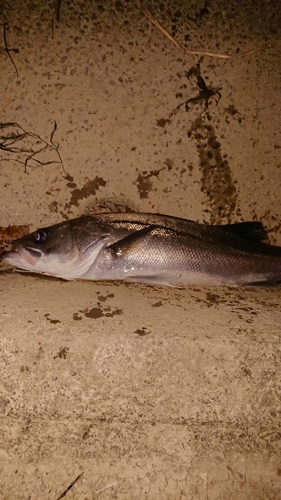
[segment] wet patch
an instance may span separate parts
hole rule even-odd
[[[49,209],[51,213],[57,213],[59,208],[59,205],[57,201],[53,201],[50,205],[49,203]]]
[[[124,204],[123,200],[117,200],[115,196],[114,200],[112,199],[104,198],[106,199],[96,199],[93,205],[88,208],[87,210],[87,214],[90,215],[94,215],[104,213],[131,213],[135,211],[133,208],[125,204]]]
[[[173,164],[174,164],[173,160],[169,158],[167,158],[164,162],[164,163],[167,167],[169,171],[170,170],[173,168]]]
[[[98,296],[98,304],[99,306],[101,302],[104,302],[109,299],[114,298],[114,293],[109,293],[106,295],[101,295],[100,292],[96,292]]]
[[[54,319],[50,318],[50,314],[48,313],[47,312],[44,316],[47,320],[48,321],[52,324],[56,324],[61,323],[61,321],[57,319]]]
[[[229,116],[233,118],[239,122],[237,123],[241,123],[242,122],[242,118],[240,113],[239,112],[235,107],[235,106],[231,104],[226,108],[225,109],[226,114],[227,114],[225,122],[229,124],[230,123]]]
[[[21,365],[20,367],[20,371],[21,373],[25,372],[29,372],[30,370],[30,368],[26,365]]]
[[[233,219],[233,215],[236,214],[238,197],[238,192],[236,187],[236,183],[233,179],[230,167],[225,155],[222,155],[220,142],[217,139],[214,127],[202,117],[198,117],[193,123],[188,132],[188,137],[196,140],[200,162],[202,190],[208,199],[211,208],[210,221],[213,224],[221,223],[226,221],[230,223]]]
[[[236,213],[238,194],[235,182],[232,178],[231,170],[225,155],[221,153],[221,145],[217,138],[214,126],[211,123],[211,116],[209,112],[209,105],[214,101],[217,105],[221,97],[220,88],[215,88],[207,85],[201,74],[200,64],[202,60],[201,58],[197,65],[192,67],[184,74],[188,80],[192,80],[196,79],[196,84],[199,90],[199,94],[189,98],[178,105],[170,114],[170,118],[184,108],[187,113],[193,108],[199,106],[203,109],[199,116],[196,118],[187,132],[188,137],[196,141],[200,162],[202,190],[209,200],[211,211],[210,222],[215,224],[227,221],[231,223],[233,214]],[[224,110],[227,114],[226,121],[231,117],[241,121],[241,117],[237,109],[232,105]],[[186,94],[187,84],[183,83],[180,87],[180,92],[176,93],[176,98],[182,98]]]
[[[157,119],[157,126],[162,127],[160,128],[164,128],[167,123],[169,125],[171,123],[170,119],[160,118],[162,119]]]
[[[81,315],[78,313],[73,313],[73,319],[76,321],[81,321],[83,319]]]
[[[207,292],[206,295],[206,303],[208,307],[210,307],[214,305],[218,305],[227,302],[227,300],[219,295],[211,292]]]
[[[111,306],[102,306],[106,301],[114,298],[114,293],[110,293],[102,294],[99,291],[95,293],[98,295],[97,306],[92,308],[91,309],[87,308],[78,312],[73,313],[73,319],[76,321],[81,321],[83,318],[83,314],[86,318],[97,319],[104,317],[112,317],[117,316],[123,314],[123,309],[119,308],[111,309]]]
[[[246,366],[244,366],[241,368],[242,376],[251,377],[252,373],[251,369]]]
[[[241,293],[235,289],[223,289],[222,293],[220,294],[211,290],[206,292],[205,296],[202,295],[202,290],[193,288],[190,295],[191,300],[201,304],[209,308],[222,309],[226,308],[231,311],[231,313],[241,320],[248,324],[258,321],[257,303],[266,310],[270,308],[273,310],[275,309],[279,310],[279,305],[278,301],[268,300],[260,300],[259,293],[259,289],[248,288],[244,288]]]
[[[152,332],[148,331],[146,327],[141,327],[143,328],[139,328],[134,331],[134,333],[140,336],[144,336],[149,334],[150,333]]]
[[[76,183],[70,182],[67,187],[73,187],[71,198],[69,202],[65,204],[65,209],[69,209],[72,205],[73,206],[79,207],[79,201],[92,195],[96,194],[100,187],[104,187],[106,185],[106,181],[102,178],[97,176],[92,180],[88,180],[80,189],[76,187]]]
[[[113,310],[112,311],[110,307],[100,308],[102,307],[95,307],[91,309],[86,308],[85,310],[79,312],[84,314],[86,316],[85,317],[93,319],[98,319],[102,317],[110,317],[119,316],[123,314],[123,309],[121,309],[117,308]]]
[[[140,198],[140,199],[144,199],[148,198],[149,193],[154,189],[153,187],[152,178],[154,177],[158,177],[159,173],[166,168],[164,167],[158,170],[144,171],[143,172],[138,174],[137,179],[133,184],[138,186],[137,187],[138,191]]]
[[[66,359],[69,349],[68,347],[62,347],[54,357],[55,360],[57,358]]]
[[[85,317],[95,319],[97,319],[105,315],[102,309],[97,307],[95,307],[89,310],[87,308],[84,312]]]

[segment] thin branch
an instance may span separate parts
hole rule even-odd
[[[56,7],[56,18],[57,22],[60,22],[60,14],[61,0],[57,0],[56,3],[57,4]]]
[[[79,474],[72,482],[63,492],[56,500],[60,500],[64,497],[66,496],[66,495],[69,491],[83,475],[85,473],[83,472]]]
[[[57,124],[55,120],[54,121],[54,127],[52,133],[51,131],[50,139],[50,143],[54,145],[53,143],[53,139],[55,132],[57,129]]]
[[[9,49],[8,47],[6,33],[6,27],[8,26],[8,22],[6,20],[3,25],[3,31],[4,45],[4,49],[6,52],[15,69],[17,77],[19,76],[17,68],[15,63],[10,53],[10,52],[14,51],[13,52],[17,53],[20,51],[17,49]]]
[[[54,135],[57,129],[57,124],[55,120],[53,129],[50,136],[50,141],[48,142],[40,137],[39,135],[32,132],[26,132],[17,122],[0,123],[0,150],[10,153],[18,154],[23,153],[27,155],[24,160],[14,159],[25,166],[25,174],[27,170],[27,167],[31,167],[30,162],[33,161],[39,165],[43,166],[55,163],[59,163],[61,166],[65,175],[66,173],[61,155],[59,151],[59,145],[55,145],[53,141],[54,139]],[[52,161],[42,161],[36,157],[36,156],[49,150],[55,151],[60,161],[50,160]],[[21,142],[27,139],[35,139],[35,146],[32,144],[23,144],[21,147],[16,145]],[[4,131],[12,127],[17,129],[16,131],[6,132]],[[11,159],[8,158],[6,161]],[[3,131],[1,135],[1,130]]]
[[[52,22],[52,36],[54,35],[55,21],[58,23],[60,22],[60,16],[61,0],[55,0],[54,12]]]
[[[95,494],[97,494],[105,490],[114,486],[118,484],[119,483],[118,481],[113,483],[112,483],[96,491],[95,490]]]
[[[166,37],[172,41],[177,48],[183,52],[185,52],[185,50],[179,43],[161,24],[150,12],[151,11],[141,9],[145,16],[159,29],[163,32]]]
[[[64,174],[66,175],[66,171],[65,170],[63,161],[59,151],[59,143],[56,147],[55,144],[53,142],[53,138],[55,133],[57,129],[57,124],[55,120],[54,123],[54,128],[51,134],[50,138],[50,142],[56,151],[57,154],[60,160]]]
[[[237,57],[243,57],[247,55],[251,55],[263,49],[263,47],[252,49],[248,51],[239,54],[231,55],[219,53],[209,52],[211,51],[199,51],[186,49],[166,30],[161,24],[150,12],[151,11],[141,9],[144,14],[163,34],[184,54],[198,55],[203,56],[207,56],[224,59],[234,59]]]
[[[0,112],[1,112],[9,106],[11,105],[9,104],[12,104],[15,100],[16,99],[12,99],[6,103],[0,110]]]

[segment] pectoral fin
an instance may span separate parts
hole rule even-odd
[[[129,253],[134,251],[142,244],[144,239],[156,226],[147,226],[140,230],[132,233],[126,236],[122,239],[108,246],[107,249],[115,258],[123,257]]]

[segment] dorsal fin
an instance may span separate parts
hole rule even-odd
[[[268,237],[267,232],[262,223],[258,221],[246,221],[248,222],[243,222],[218,226],[222,229],[240,238],[252,241],[253,242],[263,242],[268,241]]]

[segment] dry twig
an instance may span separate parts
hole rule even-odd
[[[64,496],[65,497],[68,492],[83,475],[85,473],[83,472],[79,474],[74,480],[63,492],[57,499],[57,500],[61,500]]]
[[[55,0],[54,11],[52,22],[52,37],[54,34],[55,22],[59,23],[60,21],[60,15],[61,1],[63,0]]]
[[[112,483],[96,491],[95,490],[95,494],[97,494],[105,490],[114,486],[118,484],[119,483],[118,481],[113,483]]]
[[[50,140],[49,142],[41,138],[39,135],[32,132],[27,132],[17,122],[0,123],[0,150],[16,155],[21,155],[25,156],[24,161],[18,158],[7,158],[0,159],[0,161],[6,161],[13,160],[23,164],[25,168],[25,174],[28,167],[32,167],[34,163],[43,166],[55,163],[59,163],[61,166],[65,175],[66,175],[62,158],[59,151],[59,145],[55,145],[53,141],[54,135],[57,129],[57,124],[54,120],[54,126],[50,136]],[[58,157],[59,161],[52,160],[48,161],[43,161],[38,158],[40,154],[42,155],[50,151],[54,151]]]
[[[14,99],[10,99],[4,106],[3,105],[1,109],[0,107],[0,112],[1,112],[9,106],[16,100]]]
[[[207,51],[201,51],[185,49],[161,24],[148,10],[143,10],[141,9],[144,14],[167,38],[184,54],[198,55],[203,56],[207,56],[224,59],[234,59],[238,57],[243,57],[247,55],[251,55],[263,49],[262,47],[253,49],[239,54],[233,55],[224,54]]]
[[[4,48],[4,49],[8,56],[15,69],[16,75],[18,78],[18,71],[15,63],[11,55],[11,52],[19,53],[19,49],[13,48],[15,49],[10,49],[8,46],[7,40],[6,29],[8,25],[8,22],[6,17],[1,11],[1,15],[4,16],[3,30]]]

